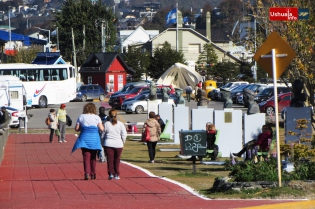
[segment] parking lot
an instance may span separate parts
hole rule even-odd
[[[27,111],[27,115],[32,115],[29,120],[27,125],[29,129],[44,129],[48,127],[45,123],[45,120],[47,117],[50,109],[53,108],[58,111],[60,105],[49,105],[48,108],[34,108]],[[76,120],[81,113],[82,115],[83,107],[87,102],[68,102],[66,109],[67,113],[71,118],[73,122],[71,127],[67,128],[74,128]],[[128,114],[118,109],[119,115],[119,119],[123,122],[144,122],[147,117],[147,113],[139,114]],[[209,107],[213,108],[216,110],[223,110],[223,102],[215,101],[210,101]],[[107,102],[93,102],[98,109],[102,105],[106,107],[106,115],[110,107]],[[197,108],[197,103],[193,101],[189,102],[186,101],[186,105],[191,109]],[[233,104],[233,108],[237,109],[241,109],[245,113],[247,109],[241,106],[241,105]]]

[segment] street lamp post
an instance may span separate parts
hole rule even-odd
[[[11,27],[10,16],[11,6],[9,6],[9,15],[8,13],[9,21],[9,50],[11,50]]]
[[[253,16],[254,18],[254,34],[255,38],[254,43],[254,51],[256,54],[256,39],[257,35],[256,26],[256,16],[251,14],[248,14],[249,16]],[[257,63],[256,60],[254,66],[253,65],[251,69],[253,73],[253,78],[256,82],[257,80]]]
[[[44,29],[38,27],[34,27],[40,30],[47,31],[48,31],[48,35],[49,35],[48,39],[48,43],[47,44],[49,48],[48,47],[48,52],[50,52],[50,30]]]

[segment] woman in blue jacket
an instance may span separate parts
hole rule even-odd
[[[104,127],[99,116],[96,113],[96,107],[93,103],[89,103],[84,106],[83,110],[83,114],[78,117],[75,128],[75,131],[80,131],[80,134],[73,147],[72,152],[81,147],[83,157],[84,171],[84,180],[92,179],[96,179],[96,159],[97,151],[101,151],[102,149],[100,141],[99,131],[104,131]]]

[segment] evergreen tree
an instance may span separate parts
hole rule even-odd
[[[128,52],[124,54],[124,59],[128,66],[135,70],[135,74],[132,75],[133,81],[140,81],[143,74],[147,74],[147,70],[149,67],[151,59],[150,53],[148,52],[146,52],[142,53],[140,48],[133,47],[129,47],[128,50]]]
[[[116,39],[116,29],[115,24],[116,20],[111,8],[101,4],[101,0],[100,0],[93,5],[90,0],[81,0],[77,1],[71,0],[66,0],[62,6],[62,10],[56,14],[55,22],[58,29],[60,52],[65,58],[66,60],[70,60],[73,56],[72,36],[71,31],[73,28],[75,46],[77,55],[77,63],[79,67],[85,60],[87,55],[91,53],[100,52],[102,51],[101,30],[101,23],[105,28],[106,42],[106,51],[111,51]],[[85,26],[85,31],[83,34],[83,26]]]
[[[197,65],[198,63],[199,70],[205,70],[207,73],[207,75],[211,75],[213,74],[212,70],[211,70],[214,65],[218,63],[218,57],[216,54],[214,47],[211,43],[207,43],[203,45],[203,52],[201,52],[198,58]]]
[[[184,56],[182,52],[180,51],[178,52],[174,49],[172,49],[170,43],[166,42],[165,42],[161,48],[156,48],[154,52],[154,57],[152,58],[150,67],[148,72],[150,77],[157,79],[169,68],[173,65],[178,62],[181,63],[185,63]]]
[[[214,76],[218,78],[222,78],[222,79],[224,83],[228,80],[234,80],[239,73],[240,75],[240,67],[238,63],[226,62],[220,62],[213,66],[213,70]]]

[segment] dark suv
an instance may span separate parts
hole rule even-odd
[[[121,94],[119,94],[116,96],[110,98],[110,101],[112,101],[108,104],[113,108],[117,108],[117,109],[121,108],[121,106],[124,100],[127,99],[132,98],[142,93],[150,93],[150,89],[149,85],[145,85],[147,86],[139,86],[135,87],[129,92]],[[157,89],[157,93],[161,92],[161,88],[165,87],[168,89],[168,93],[170,94],[174,94],[175,92],[174,87],[173,89],[172,85],[164,85],[158,84],[156,85]]]
[[[264,90],[257,94],[255,98],[255,101],[258,105],[261,102],[265,101],[274,96],[274,86],[266,88]],[[278,86],[277,89],[277,93],[279,94],[284,93],[291,92],[291,89],[288,87],[282,86]]]
[[[106,93],[105,93],[104,89],[100,86],[96,84],[90,84],[86,85],[82,85],[79,87],[77,89],[76,99],[74,100],[78,100],[84,102],[88,100],[98,99],[101,101],[103,101],[105,98]]]

